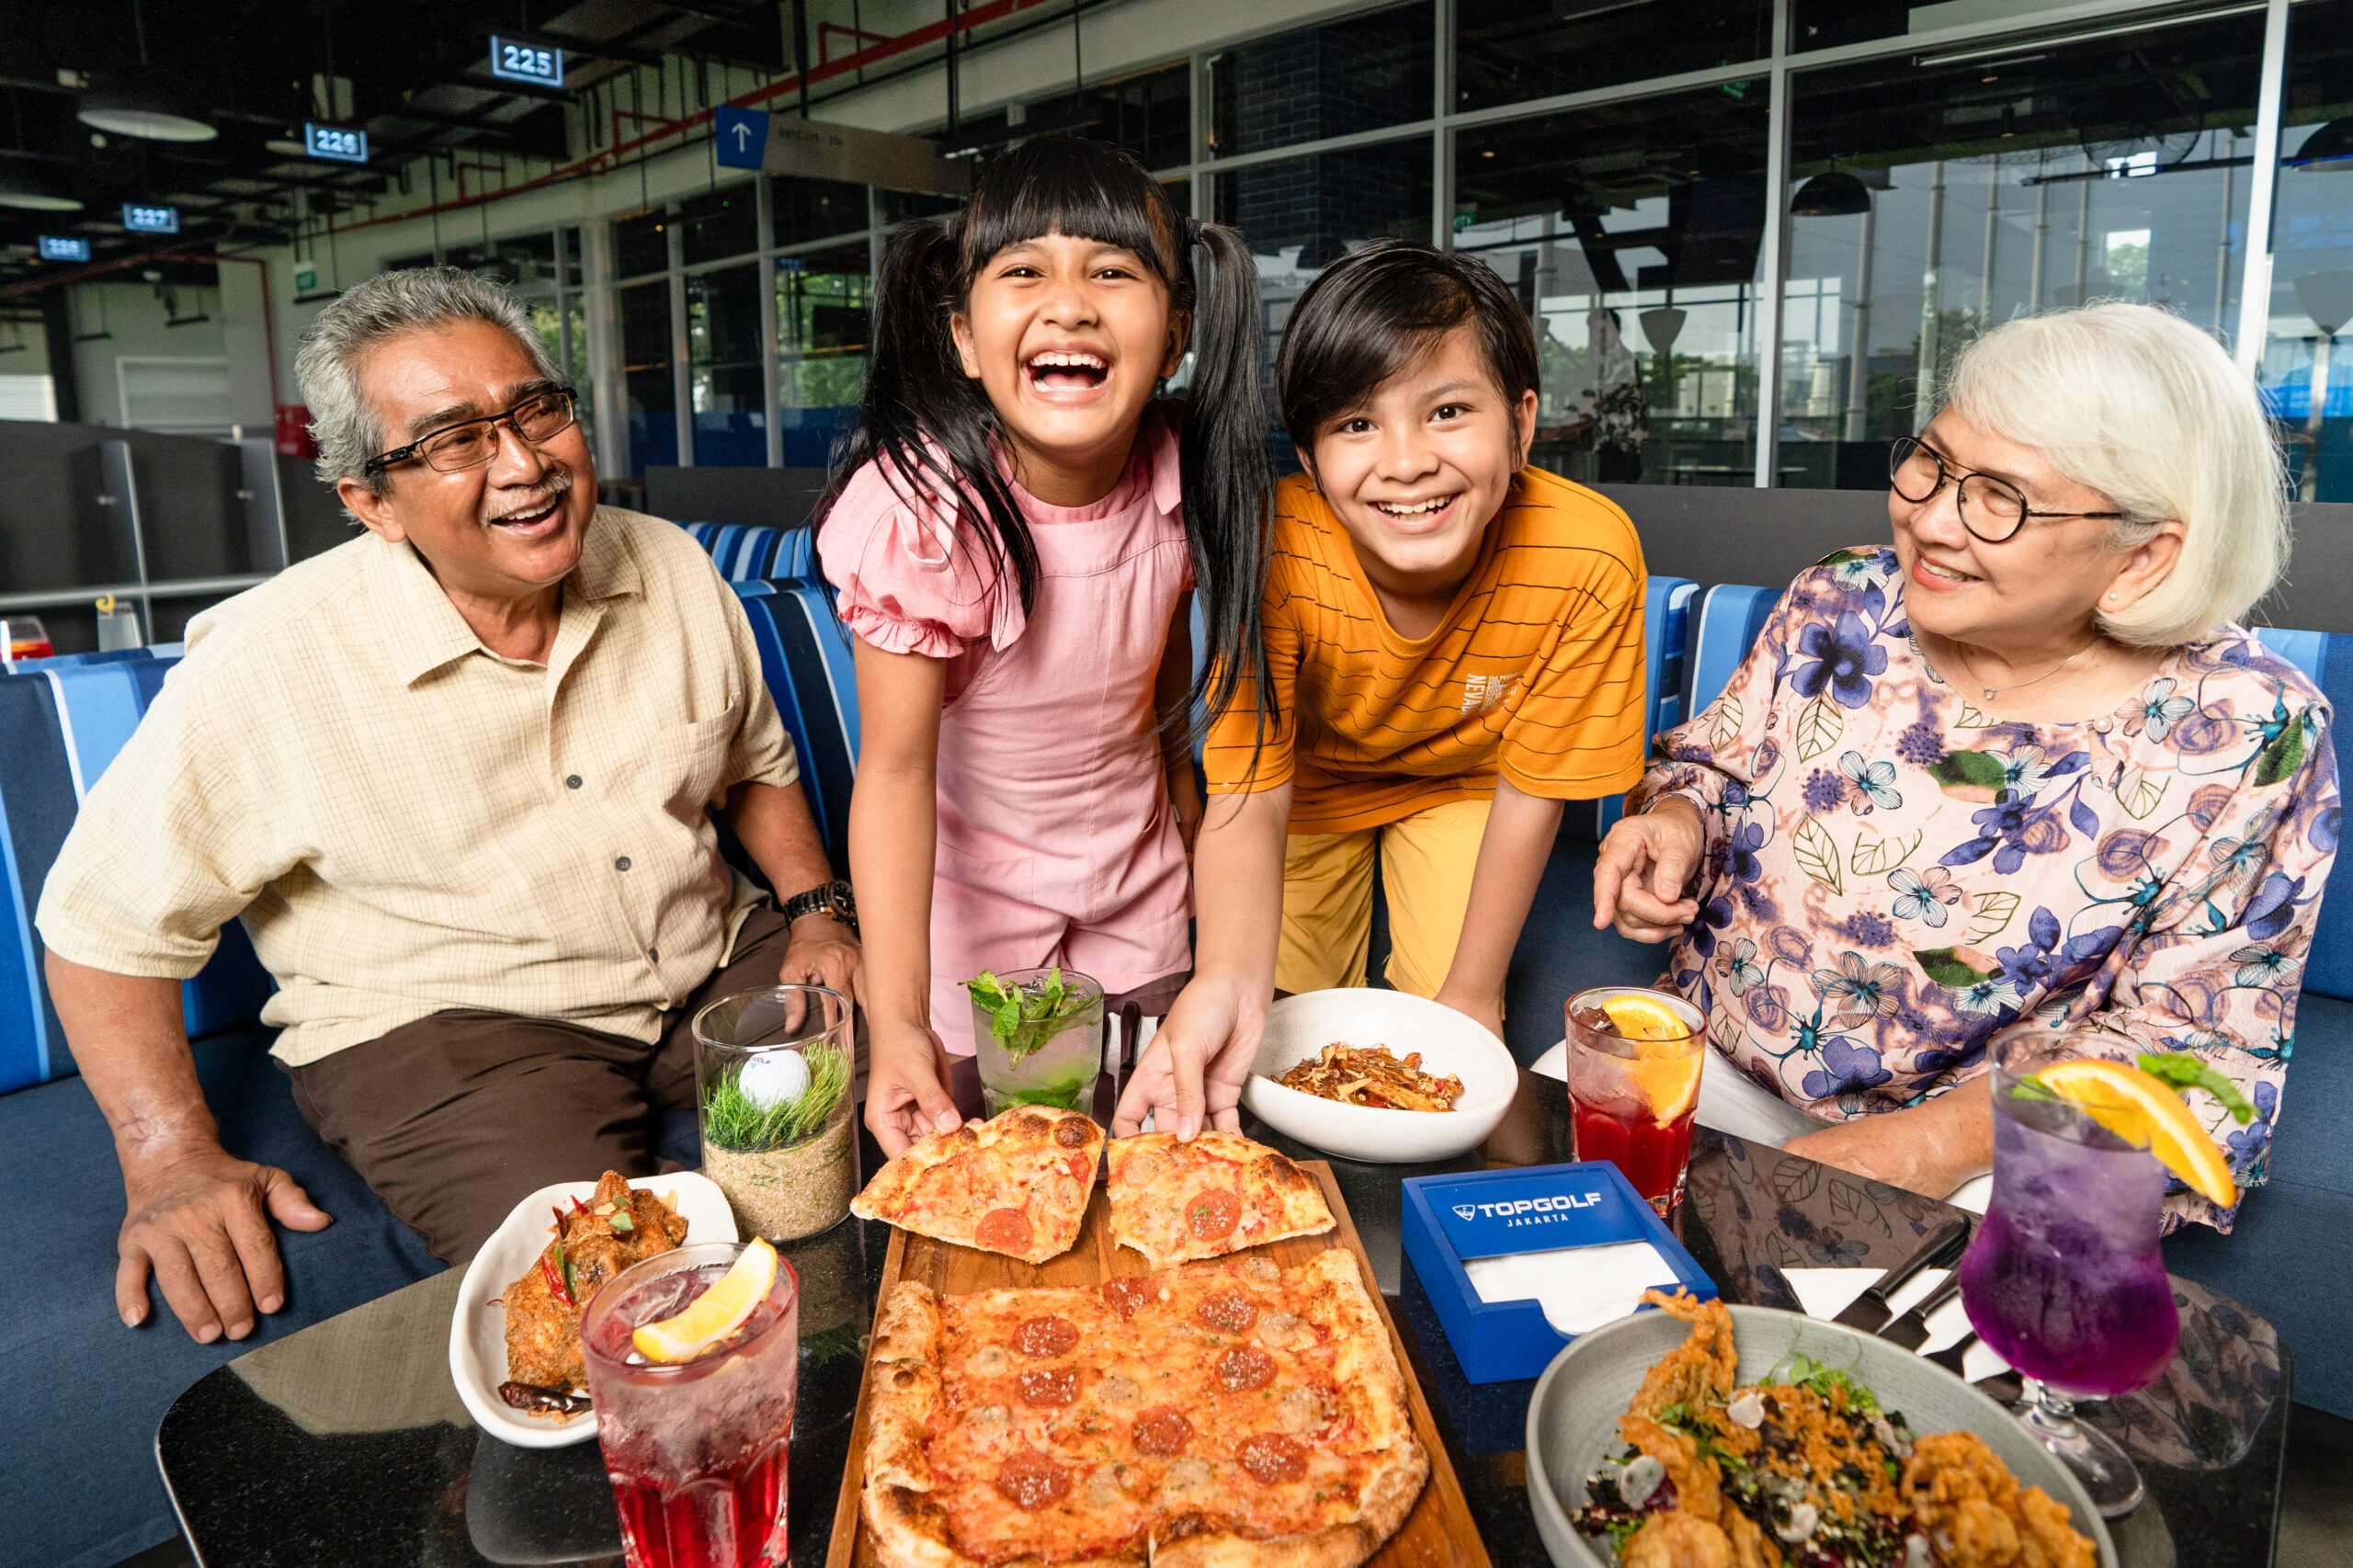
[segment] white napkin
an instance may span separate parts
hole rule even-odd
[[[1881,1271],[1866,1268],[1790,1268],[1781,1269],[1807,1314],[1828,1322],[1879,1279]],[[1928,1318],[1929,1337],[1917,1348],[1922,1355],[1930,1354],[1960,1340],[1972,1330],[1961,1301],[1955,1296]],[[1925,1269],[1889,1300],[1893,1318],[1903,1315],[1946,1279],[1949,1270]],[[1981,1341],[1965,1352],[1963,1363],[1968,1381],[1978,1381],[2008,1369],[2007,1362]]]
[[[1465,1262],[1464,1270],[1482,1301],[1538,1301],[1548,1324],[1564,1335],[1578,1335],[1633,1312],[1645,1288],[1673,1286],[1675,1269],[1651,1243],[1645,1241],[1512,1254]]]

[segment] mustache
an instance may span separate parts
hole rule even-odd
[[[495,503],[486,503],[479,522],[485,527],[514,517],[537,514],[563,499],[574,485],[574,476],[568,469],[551,467],[540,482],[520,503],[509,497]]]

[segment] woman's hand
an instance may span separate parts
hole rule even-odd
[[[1697,899],[1685,896],[1685,887],[1699,865],[1706,847],[1705,830],[1697,806],[1681,796],[1664,796],[1646,813],[1622,818],[1601,842],[1594,875],[1595,928],[1614,926],[1620,934],[1636,942],[1654,943],[1671,939],[1698,915]]]
[[[1238,1131],[1240,1094],[1260,1041],[1268,998],[1248,994],[1248,986],[1205,975],[1186,985],[1131,1073],[1115,1112],[1113,1135],[1127,1136],[1137,1132],[1146,1113],[1155,1113],[1155,1128],[1189,1142],[1204,1126]]]
[[[926,1023],[888,1027],[870,1017],[871,1034],[865,1120],[886,1157],[894,1158],[924,1133],[953,1131],[963,1119],[948,1090],[949,1069],[948,1054],[940,1038]]]
[[[1784,1146],[1787,1152],[1911,1192],[1940,1199],[1992,1167],[1993,1134],[1989,1081],[1983,1077],[1924,1103],[1894,1112],[1859,1118],[1792,1140]]]

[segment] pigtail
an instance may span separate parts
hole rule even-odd
[[[1245,674],[1250,677],[1260,739],[1267,729],[1271,685],[1262,631],[1273,478],[1268,442],[1274,425],[1265,381],[1266,347],[1256,261],[1245,239],[1232,226],[1185,221],[1186,234],[1208,256],[1207,282],[1188,251],[1195,283],[1194,360],[1180,439],[1182,494],[1196,580],[1203,603],[1208,656],[1192,692],[1193,704],[1214,715],[1231,702]]]
[[[877,285],[863,392],[856,427],[834,456],[826,487],[813,513],[812,529],[822,529],[851,477],[871,461],[880,468],[887,483],[910,505],[928,511],[950,501],[957,509],[956,549],[978,540],[998,570],[1013,572],[1025,612],[1033,606],[1040,568],[1034,540],[995,458],[995,415],[979,383],[964,375],[950,325],[950,314],[963,290],[963,215],[908,222],[891,232]]]

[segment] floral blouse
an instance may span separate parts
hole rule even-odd
[[[2112,715],[2063,724],[1992,722],[1930,667],[1911,638],[1893,550],[1845,550],[1796,578],[1724,693],[1686,724],[1656,738],[1653,766],[1629,809],[1670,791],[1698,803],[1709,835],[1699,916],[1672,947],[1670,983],[1708,1014],[1712,1044],[1766,1088],[1828,1120],[1913,1106],[1980,1074],[1993,1038],[2042,1032],[2081,1055],[2194,1051],[2237,1083],[2256,1114],[2242,1128],[2204,1095],[2195,1100],[2243,1187],[2261,1183],[2291,1042],[2301,967],[2337,843],[2339,800],[2326,703],[2307,678],[2234,624],[2172,653],[2138,695]],[[2193,1219],[2228,1232],[2234,1217],[2174,1180],[2166,1196],[2167,1227]]]

